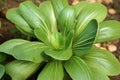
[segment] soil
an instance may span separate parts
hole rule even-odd
[[[11,8],[19,6],[19,3],[25,0],[0,0],[0,19],[2,23],[2,28],[0,30],[0,44],[6,41],[7,40],[14,38],[26,38],[26,36],[22,35],[15,27],[13,24],[6,19],[5,15],[8,9]],[[106,20],[110,19],[114,19],[118,21],[120,21],[120,0],[87,0],[85,1],[94,2],[99,2],[105,5],[108,9],[108,14]],[[99,44],[96,44],[96,46],[100,47],[100,48],[109,50],[110,51],[116,56],[119,61],[120,61],[120,40],[114,40],[116,41],[107,42]],[[73,5],[79,2],[79,0],[69,0],[69,2],[72,6]],[[120,75],[112,77],[111,78],[110,76],[111,80],[120,80]],[[35,3],[38,4],[43,1],[45,0],[31,0]],[[80,0],[82,1],[84,0]]]

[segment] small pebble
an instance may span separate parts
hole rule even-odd
[[[108,45],[108,49],[110,52],[114,52],[118,49],[117,48],[115,45],[111,44],[112,45]]]
[[[109,9],[109,13],[113,15],[117,13],[116,12],[115,9],[111,8]]]

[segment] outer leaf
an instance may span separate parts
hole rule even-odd
[[[82,55],[86,54],[86,50],[87,51],[90,49],[94,42],[97,32],[98,25],[96,20],[92,20],[92,22],[91,20],[87,26],[79,36],[74,39],[73,46],[73,50],[74,54],[81,56]]]
[[[85,61],[86,61],[88,65],[98,69],[103,73],[104,73],[109,76],[112,76],[120,74],[120,64],[118,60],[117,60],[113,54],[105,50],[100,50],[102,49],[96,48],[95,47],[91,49],[88,53],[88,54],[85,55],[84,60]]]
[[[50,32],[56,32],[57,30],[57,25],[55,16],[52,4],[51,5],[51,1],[44,1],[46,2],[42,2],[39,6],[40,11],[46,16],[47,20],[49,20],[49,25],[50,27],[49,28]]]
[[[0,64],[0,79],[1,79],[5,72],[5,70],[4,66]]]
[[[57,20],[58,20],[58,17],[61,12],[64,8],[68,6],[68,0],[51,0],[54,10],[55,15]]]
[[[24,18],[35,30],[37,28],[41,31],[38,31],[42,33],[42,36],[39,38],[37,39],[39,39],[45,43],[48,44],[49,41],[48,40],[49,38],[48,37],[50,34],[50,30],[52,29],[48,21],[49,21],[49,19],[47,20],[46,16],[44,15],[36,5],[29,1],[28,1],[21,3],[19,9],[19,10],[21,14]],[[35,31],[35,35],[38,35],[37,31]],[[29,13],[29,17],[28,15]]]
[[[18,9],[20,13],[23,17],[30,25],[32,28],[45,27],[43,28],[47,29],[47,21],[45,17],[40,11],[38,7],[36,5],[29,1],[24,1],[26,2],[21,3]],[[28,16],[28,14],[29,14],[29,15]]]
[[[37,79],[38,80],[63,80],[64,74],[62,64],[60,61],[52,61],[48,63],[39,75]]]
[[[110,80],[107,75],[100,71],[100,69],[94,68],[93,65],[91,65],[89,66],[92,72],[92,74],[94,77],[93,76],[94,79],[92,80]]]
[[[64,65],[66,70],[73,80],[93,80],[91,76],[91,72],[86,63],[80,58],[76,56],[73,57],[68,61],[64,64],[66,65]]]
[[[17,25],[17,28],[22,32],[25,34],[32,36],[34,36],[33,30],[32,29],[29,25],[22,17],[19,13],[17,8],[11,8],[13,9],[9,9],[6,14],[7,19],[8,19],[16,25]]]
[[[5,53],[10,54],[13,48],[19,45],[29,42],[30,41],[19,39],[14,39],[7,41],[0,45],[0,52],[4,52]]]
[[[105,41],[119,39],[120,37],[120,33],[119,35],[120,31],[120,22],[114,20],[111,20],[103,22],[99,25],[100,27],[98,28],[100,28],[98,32],[98,36],[96,42],[105,42]]]
[[[78,17],[77,21],[76,30],[75,28],[76,32],[76,36],[77,36],[82,32],[89,22],[90,21],[93,19],[95,19],[99,22],[98,23],[102,21],[103,21],[103,20],[106,16],[107,15],[107,11],[106,7],[99,3],[92,3],[83,8]]]
[[[74,8],[76,15],[76,19],[78,17],[82,9],[90,4],[91,3],[84,1],[82,1],[72,7]]]
[[[27,42],[29,43],[25,43],[21,45],[19,45],[13,48],[13,49],[10,54],[16,58],[16,59],[21,60],[25,60],[34,62],[39,63],[43,61],[44,61],[45,57],[43,53],[43,51],[47,48],[43,43],[37,42]]]
[[[68,49],[64,50],[47,50],[46,49],[45,54],[57,60],[67,60],[71,58],[72,54],[72,50],[71,49]]]
[[[16,60],[14,61],[9,63],[5,66],[6,68],[6,73],[10,75],[12,78],[12,80],[25,80],[30,76],[38,69],[40,64],[32,63],[33,62],[21,61]]]

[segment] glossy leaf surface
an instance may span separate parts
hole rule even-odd
[[[90,3],[86,1],[82,1],[80,2],[75,5],[73,5],[74,10],[75,10],[76,15],[76,19],[78,17],[82,9],[90,4]]]
[[[68,32],[69,33],[72,29],[73,31],[75,24],[75,16],[74,9],[71,7],[67,7],[63,9],[60,14],[59,19],[59,23],[58,21],[60,28],[61,33],[62,31],[63,36],[66,36]]]
[[[86,54],[86,50],[87,51],[90,49],[94,42],[97,32],[98,25],[96,20],[94,20],[90,21],[90,22],[87,26],[83,31],[82,33],[81,31],[81,33],[78,37],[74,38],[73,46],[73,50],[74,54],[81,56],[82,55]]]
[[[28,22],[33,29],[40,27],[44,27],[47,28],[47,20],[43,14],[41,13],[39,9],[36,5],[29,1],[24,1],[26,2],[21,3],[18,9],[19,11],[19,12],[27,22],[27,24]],[[28,14],[29,14],[29,15],[28,16]]]
[[[50,32],[56,32],[57,30],[57,25],[55,16],[52,4],[51,5],[51,1],[46,1],[42,3],[39,5],[39,7],[40,11],[44,14],[49,22],[49,27],[48,25]]]
[[[104,73],[109,76],[112,76],[120,74],[120,64],[118,60],[117,60],[113,54],[105,50],[102,50],[98,48],[93,47],[95,48],[92,48],[84,58],[84,61],[87,62],[88,65],[94,67],[98,69],[103,73]]]
[[[94,67],[93,66],[93,65],[88,66],[90,67],[93,77],[93,80],[110,80],[108,76],[102,72],[101,71],[101,70]]]
[[[67,60],[71,58],[72,54],[72,49],[67,49],[65,50],[47,50],[46,49],[45,54],[57,60]]]
[[[60,61],[52,61],[50,62],[46,65],[38,76],[37,80],[63,80],[64,74],[62,64]]]
[[[110,20],[108,21],[103,22],[99,25],[99,29],[97,38],[96,42],[98,43],[99,42],[103,42],[108,41],[115,40],[120,38],[120,33],[119,35],[120,31],[120,22],[114,20]]]
[[[70,6],[68,4],[68,0],[51,0],[54,11],[56,18],[58,21],[58,17],[63,9],[68,6]]]
[[[17,28],[25,34],[27,34],[31,36],[35,36],[34,35],[32,28],[30,26],[19,13],[18,8],[11,8],[13,9],[9,9],[6,14],[7,19],[9,20],[17,26]]]
[[[33,62],[22,61],[17,60],[13,61],[9,63],[5,66],[6,70],[6,73],[10,75],[12,79],[13,80],[25,80],[30,76],[38,69],[40,64],[32,63]]]
[[[25,43],[29,42],[29,41],[21,39],[11,39],[13,40],[9,40],[4,43],[0,45],[0,52],[5,52],[3,53],[11,54],[12,49],[17,46]]]
[[[43,43],[37,42],[27,42],[29,43],[25,43],[21,45],[14,47],[10,54],[16,58],[16,59],[21,60],[25,60],[34,62],[39,63],[43,61],[44,61],[45,58],[44,57],[43,51],[47,48]]]
[[[77,19],[77,24],[75,30],[76,30],[76,34],[75,32],[76,36],[77,36],[84,30],[87,25],[92,19],[96,19],[99,24],[102,20],[103,21],[107,14],[107,10],[106,7],[99,3],[92,3],[88,5],[82,9]]]
[[[64,64],[66,65],[64,65],[67,72],[73,80],[93,80],[91,75],[92,75],[90,70],[86,63],[79,57],[75,56],[73,57],[68,61]]]

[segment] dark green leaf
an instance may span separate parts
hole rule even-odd
[[[6,14],[7,19],[14,23],[16,26],[17,24],[17,28],[25,34],[27,34],[31,36],[34,36],[33,30],[32,29],[29,25],[22,17],[19,13],[17,8],[11,8],[13,9],[9,9]]]
[[[70,48],[72,45],[73,38],[74,34],[74,30],[72,30],[66,35],[68,36],[64,39],[66,39],[65,42],[65,49]]]
[[[11,39],[13,40],[9,40],[0,45],[0,52],[5,52],[3,53],[11,54],[11,52],[13,49],[15,47],[22,44],[29,42],[30,41],[19,39]]]
[[[98,25],[96,20],[91,20],[93,21],[90,21],[86,28],[82,31],[84,32],[81,32],[79,36],[74,39],[73,46],[73,50],[74,54],[81,56],[82,55],[86,54],[86,50],[87,51],[90,49],[94,42],[97,32]]]
[[[87,25],[92,19],[96,19],[98,23],[102,21],[104,21],[102,20],[106,17],[107,13],[107,10],[105,6],[99,3],[92,3],[88,5],[82,9],[77,19],[77,24],[75,30],[76,30],[76,34],[74,35],[78,36],[84,29]]]
[[[72,50],[71,49],[68,49],[64,50],[47,50],[46,49],[45,54],[57,60],[67,60],[71,58],[72,54]]]
[[[55,15],[57,20],[58,20],[58,17],[62,10],[69,5],[68,2],[68,0],[51,0],[54,10]]]
[[[99,29],[97,38],[96,42],[98,43],[99,42],[103,42],[111,40],[119,39],[120,37],[120,33],[119,35],[120,31],[120,22],[114,20],[110,20],[108,21],[103,22],[99,25]]]
[[[0,63],[6,60],[7,57],[6,54],[0,52]]]
[[[68,61],[64,64],[66,65],[64,65],[66,70],[73,80],[93,80],[91,74],[92,76],[90,69],[89,69],[87,64],[80,58],[76,56],[73,57]]]
[[[120,74],[120,64],[118,60],[117,60],[113,54],[105,50],[102,50],[98,48],[93,47],[89,52],[87,52],[89,53],[84,56],[84,60],[88,65],[94,67],[92,68],[96,68],[100,70],[102,74],[103,73],[104,75],[104,73],[109,76],[112,76]]]
[[[52,61],[48,63],[39,75],[37,79],[38,80],[63,80],[64,74],[62,64],[60,61]]]
[[[0,64],[0,79],[1,79],[5,72],[5,70],[4,66]]]
[[[39,63],[40,63],[45,60],[45,55],[44,57],[43,51],[48,47],[42,43],[38,42],[27,42],[29,43],[25,43],[21,45],[19,45],[13,48],[13,49],[10,54],[16,58],[16,59],[21,60],[25,60],[34,62]]]
[[[26,61],[20,61],[16,60],[14,61],[13,61],[9,63],[5,66],[6,70],[6,73],[10,75],[12,79],[13,80],[25,80],[29,77],[37,70],[38,70],[40,64],[38,64]]]

